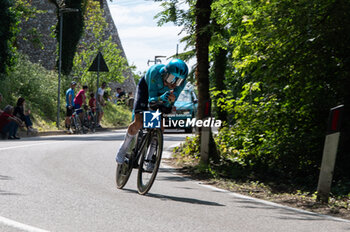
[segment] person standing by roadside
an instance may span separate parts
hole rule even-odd
[[[85,85],[83,87],[78,93],[74,99],[74,107],[75,109],[79,109],[77,112],[77,113],[79,116],[81,121],[83,121],[83,118],[82,109],[80,109],[83,105],[86,105],[86,96],[85,94],[88,89],[88,87],[89,86]]]
[[[66,92],[66,113],[65,124],[66,128],[69,133],[73,133],[73,132],[70,127],[70,118],[74,111],[74,99],[75,95],[74,90],[76,86],[76,82],[74,81],[72,81],[70,87]]]
[[[106,82],[103,82],[101,86],[98,90],[97,101],[97,108],[98,118],[97,127],[101,128],[101,125],[100,125],[104,112],[102,108],[104,106],[105,106],[104,98],[104,93],[106,86]]]

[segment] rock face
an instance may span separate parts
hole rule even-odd
[[[45,11],[45,13],[39,14],[34,18],[32,18],[21,24],[22,30],[18,38],[17,43],[18,50],[23,53],[28,55],[30,60],[34,63],[39,63],[48,70],[54,70],[56,61],[57,53],[56,51],[57,47],[57,39],[51,36],[53,30],[57,23],[56,8],[54,5],[47,0],[36,0],[31,2],[37,9]],[[108,36],[112,35],[112,39],[118,46],[121,51],[121,55],[126,58],[126,56],[119,38],[118,32],[111,15],[106,0],[99,0],[105,12],[105,18],[108,23],[109,27],[106,31],[108,32]],[[121,88],[126,92],[135,92],[136,87],[131,70],[124,71],[124,76],[127,78],[124,83],[110,83],[113,92],[115,92],[117,87]],[[31,40],[39,39],[41,43],[34,43],[24,39],[24,34],[28,36],[29,34]],[[92,37],[87,34],[81,39],[88,40]],[[39,38],[33,37],[37,34]]]

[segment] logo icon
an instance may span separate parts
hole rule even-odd
[[[161,128],[161,118],[160,116],[161,114],[157,108],[157,111],[144,111],[143,114],[143,128]]]

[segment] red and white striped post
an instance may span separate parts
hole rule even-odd
[[[328,202],[329,195],[332,181],[333,177],[334,169],[340,134],[341,121],[343,115],[344,105],[340,105],[330,110],[327,132],[326,138],[324,146],[322,161],[317,190],[317,200],[325,202]]]

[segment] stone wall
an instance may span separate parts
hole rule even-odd
[[[57,54],[56,50],[57,48],[57,40],[51,36],[52,32],[52,28],[54,28],[57,23],[56,6],[47,0],[36,0],[31,2],[37,9],[46,11],[45,13],[39,14],[34,18],[32,18],[21,24],[22,30],[17,41],[18,50],[23,53],[28,55],[30,60],[34,63],[41,63],[46,69],[53,70],[55,69]],[[119,38],[118,32],[111,15],[106,0],[99,0],[103,6],[105,14],[105,18],[109,26],[106,30],[108,31],[108,36],[112,34],[112,39],[118,46],[121,51],[121,55],[126,58],[126,56]],[[113,93],[117,87],[121,87],[126,92],[135,92],[136,87],[131,70],[126,70],[123,75],[127,78],[124,83],[110,83]],[[29,40],[24,40],[24,35],[28,35],[33,29],[40,33],[40,40],[43,45],[43,50],[37,43],[33,43]],[[92,37],[88,35],[84,35],[84,40],[88,40]]]

